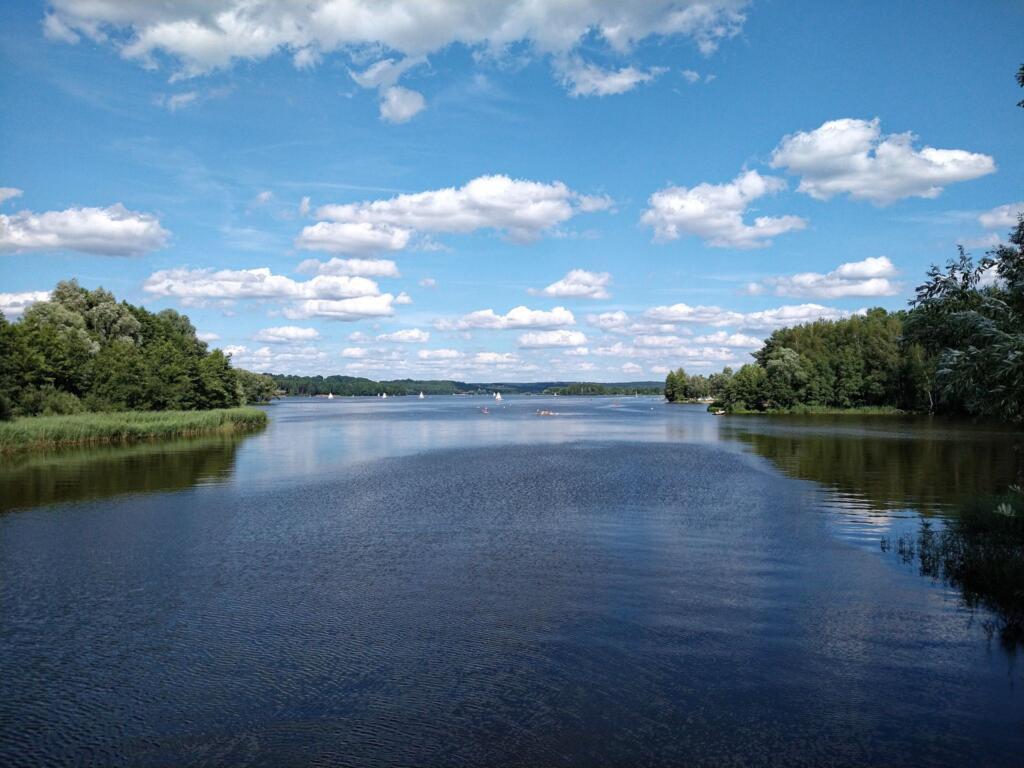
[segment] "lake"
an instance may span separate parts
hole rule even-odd
[[[872,417],[716,417],[695,406],[669,406],[654,398],[436,398],[293,399],[270,406],[271,424],[260,434],[6,459],[0,465],[0,765],[260,765],[574,766],[587,765],[1020,765],[1024,759],[1024,666],[992,636],[992,615],[965,607],[959,594],[880,546],[880,540],[942,519],[956,503],[1014,481],[1021,450],[1011,432],[931,419]]]

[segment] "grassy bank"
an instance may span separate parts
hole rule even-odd
[[[223,432],[239,432],[260,429],[267,423],[266,412],[253,408],[233,408],[201,411],[178,411],[89,413],[61,416],[23,417],[10,422],[0,423],[0,453],[51,449],[70,446],[118,444]]]

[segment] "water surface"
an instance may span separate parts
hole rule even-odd
[[[966,611],[956,594],[879,551],[879,533],[944,515],[957,501],[1013,481],[1019,463],[1012,433],[931,420],[722,417],[649,399],[508,398],[502,406],[480,398],[293,400],[273,405],[268,430],[240,441],[208,440],[7,461],[0,474],[0,765],[651,765],[1016,765],[1024,751],[1024,680],[1016,659],[986,638],[984,614]]]

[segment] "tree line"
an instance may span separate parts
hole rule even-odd
[[[891,312],[879,308],[838,322],[823,320],[774,331],[753,356],[755,361],[733,372],[729,369],[708,377],[687,375],[681,368],[667,375],[664,392],[670,401],[712,398],[715,406],[732,412],[797,410],[805,408],[890,408],[919,412],[956,414],[1024,422],[1024,218],[1022,214],[1006,242],[976,261],[963,249],[942,268],[932,266],[907,310]]]
[[[267,377],[232,367],[229,356],[199,340],[189,318],[169,308],[156,313],[117,299],[106,289],[87,290],[73,280],[58,283],[49,300],[31,305],[19,320],[10,323],[0,312],[0,417],[65,414],[87,411],[164,410],[206,410],[268,401],[275,393],[274,382]]]

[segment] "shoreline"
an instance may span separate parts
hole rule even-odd
[[[268,419],[265,411],[250,407],[197,411],[132,411],[101,413],[84,413],[71,415],[22,417],[9,422],[0,422],[0,455],[4,456],[35,451],[49,451],[75,447],[127,444],[216,433],[256,431],[266,426]]]

